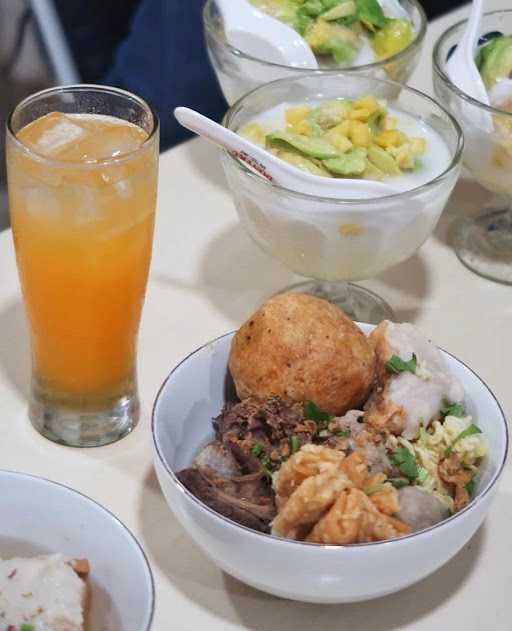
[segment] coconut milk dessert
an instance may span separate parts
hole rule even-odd
[[[263,192],[256,182],[247,183],[251,191],[239,207],[242,219],[249,231],[264,248],[299,274],[325,280],[356,280],[368,278],[411,255],[430,233],[444,206],[449,190],[444,191],[445,182],[440,183],[441,191],[421,187],[441,175],[451,164],[451,149],[437,130],[420,118],[391,106],[371,96],[366,96],[354,101],[349,100],[294,102],[283,103],[260,114],[239,130],[241,134],[297,167],[321,177],[380,179],[396,188],[403,196],[344,202],[334,199],[331,204],[311,197],[281,193],[277,200],[275,191]]]

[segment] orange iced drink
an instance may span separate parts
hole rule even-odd
[[[146,131],[132,123],[111,116],[52,112],[32,121],[18,131],[8,153],[9,201],[18,268],[31,332],[33,361],[33,387],[36,397],[84,414],[109,408],[135,392],[135,365],[137,336],[151,256],[157,183],[158,142],[151,142]]]

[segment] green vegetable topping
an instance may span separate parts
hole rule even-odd
[[[471,497],[473,497],[475,493],[476,489],[477,480],[477,476],[475,475],[465,486],[466,490],[470,496]]]
[[[23,623],[20,628],[20,631],[35,631],[35,627],[31,624]]]
[[[291,440],[291,453],[294,454],[300,450],[301,446],[299,438],[295,435],[292,435]]]
[[[269,458],[265,457],[262,461],[262,471],[268,480],[271,482],[272,480],[273,475],[272,464]]]
[[[456,438],[455,438],[451,444],[445,451],[444,456],[447,457],[452,453],[455,445],[460,441],[466,438],[475,434],[482,433],[482,431],[479,427],[474,424],[472,424],[464,430],[460,432]]]
[[[260,457],[264,451],[264,446],[260,443],[256,443],[251,450],[252,455],[256,457]]]
[[[427,479],[428,475],[428,471],[423,467],[419,467],[418,470],[418,477],[417,479],[418,483],[422,484]]]
[[[341,430],[343,431],[337,431],[335,434],[335,436],[346,439],[350,438],[350,431],[346,430],[346,431]]]
[[[304,408],[304,418],[308,420],[312,420],[318,424],[322,424],[329,423],[334,417],[326,412],[321,410],[313,401],[308,401]]]
[[[417,366],[417,358],[414,353],[411,360],[407,361],[402,360],[401,358],[395,355],[392,356],[391,359],[386,362],[385,368],[388,373],[397,374],[404,372],[410,372],[413,374],[415,374]]]
[[[398,478],[390,478],[389,481],[394,487],[395,489],[399,489],[410,485],[409,481],[405,478],[400,477]]]
[[[445,405],[440,411],[442,416],[446,417],[447,416],[453,416],[461,418],[466,416],[466,412],[463,404],[459,403],[450,403],[445,400]]]
[[[407,448],[398,448],[391,456],[391,462],[397,466],[401,474],[411,481],[417,480],[420,474],[418,466],[414,454],[410,452]]]

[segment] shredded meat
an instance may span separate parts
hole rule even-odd
[[[269,532],[269,525],[275,514],[275,505],[268,486],[263,482],[262,477],[259,473],[233,478],[224,478],[211,469],[205,468],[189,468],[178,473],[177,477],[194,495],[212,509],[240,524],[261,532]]]
[[[256,446],[262,449],[269,460],[268,466],[272,470],[277,469],[283,460],[289,457],[291,453],[291,437],[296,436],[299,446],[311,443],[317,430],[316,422],[304,419],[303,404],[285,401],[279,397],[273,397],[263,403],[250,398],[238,403],[228,403],[214,423],[218,439],[233,450],[237,446],[238,457],[240,461],[242,451],[249,455]]]
[[[470,499],[466,486],[471,480],[474,474],[469,470],[465,468],[457,454],[453,454],[444,459],[440,463],[438,469],[440,478],[454,490],[454,500],[456,512],[465,507],[469,503]]]

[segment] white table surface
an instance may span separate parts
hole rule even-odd
[[[168,510],[153,471],[151,455],[150,410],[159,386],[172,367],[199,344],[236,327],[268,296],[296,280],[289,272],[257,249],[239,226],[214,149],[196,139],[162,155],[155,249],[140,337],[139,369],[143,416],[135,432],[115,445],[89,450],[68,449],[50,443],[35,432],[26,418],[26,399],[30,371],[28,345],[10,231],[0,234],[0,402],[1,410],[0,467],[37,474],[70,485],[111,509],[137,536],[147,552],[155,576],[157,600],[153,631],[208,631],[244,629],[255,631],[335,631],[482,631],[509,631],[512,627],[512,550],[510,543],[512,516],[512,474],[508,467],[489,518],[468,545],[444,568],[414,587],[377,601],[341,606],[321,606],[286,602],[256,591],[223,574],[196,547]],[[508,415],[512,413],[510,358],[512,350],[512,289],[477,277],[460,264],[449,244],[450,226],[459,213],[473,213],[490,197],[477,185],[466,179],[459,183],[435,234],[411,260],[364,284],[380,293],[394,308],[399,319],[416,322],[441,345],[475,368],[496,394]],[[467,14],[463,8],[431,24],[421,63],[411,83],[431,93],[430,64],[432,43],[444,28]],[[487,1],[489,8],[508,6],[510,0]]]

